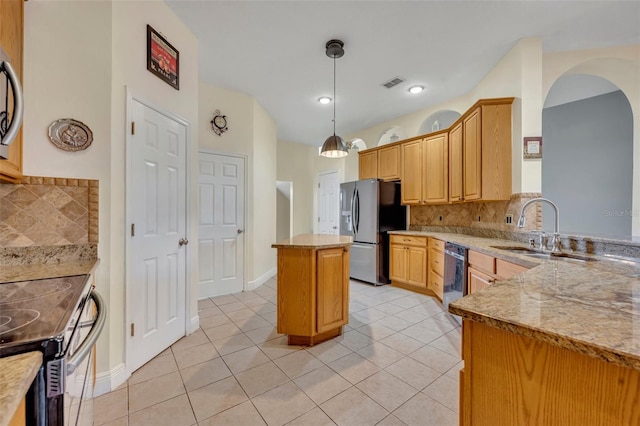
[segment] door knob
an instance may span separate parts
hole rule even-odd
[[[179,241],[179,246],[183,246],[188,244],[189,243],[188,239],[182,238]]]
[[[242,234],[244,231],[242,229],[238,229],[237,232],[237,234]]]

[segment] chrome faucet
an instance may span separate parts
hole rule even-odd
[[[555,221],[554,232],[551,241],[552,247],[551,252],[561,252],[561,245],[559,231],[559,211],[557,206],[551,201],[547,199],[543,198],[534,198],[524,203],[521,210],[519,218],[517,224],[518,228],[523,228],[526,223],[526,219],[524,214],[527,207],[531,204],[535,202],[545,202],[552,206],[554,210],[555,216]],[[541,248],[544,249],[546,244],[541,243]]]

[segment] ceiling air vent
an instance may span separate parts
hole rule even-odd
[[[395,77],[390,80],[382,84],[382,86],[387,87],[385,88],[389,89],[405,81],[406,80],[400,77]]]

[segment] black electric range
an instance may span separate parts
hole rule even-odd
[[[89,274],[24,281],[0,284],[0,358],[26,352],[37,351],[43,352],[43,364],[26,397],[27,409],[27,424],[40,426],[69,425],[65,416],[65,399],[72,399],[68,394],[69,388],[77,378],[71,376],[77,368],[82,376],[87,374],[88,364],[86,355],[74,356],[74,352],[86,352],[83,344],[89,333],[99,334],[104,323],[105,310],[99,322],[95,306],[99,305],[103,306],[100,296],[93,291]],[[79,367],[78,357],[82,358],[83,366]],[[93,327],[98,322],[100,327]]]

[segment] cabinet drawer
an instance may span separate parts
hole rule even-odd
[[[444,253],[444,250],[445,242],[441,240],[434,238],[429,238],[429,248],[433,248],[439,250]]]
[[[490,274],[495,274],[495,258],[491,256],[469,250],[468,255],[468,261],[470,265],[477,269]]]
[[[414,245],[418,246],[422,246],[427,247],[427,237],[412,236],[404,235],[390,235],[390,243],[393,244]]]
[[[519,265],[500,259],[496,259],[496,275],[501,279],[507,279],[512,277],[518,274],[528,270],[528,268]]]
[[[443,295],[443,278],[432,271],[429,271],[429,276],[428,286],[441,300]]]
[[[444,269],[444,256],[443,252],[434,249],[430,249],[429,254],[429,258],[430,270],[437,274],[441,277],[443,277]]]

